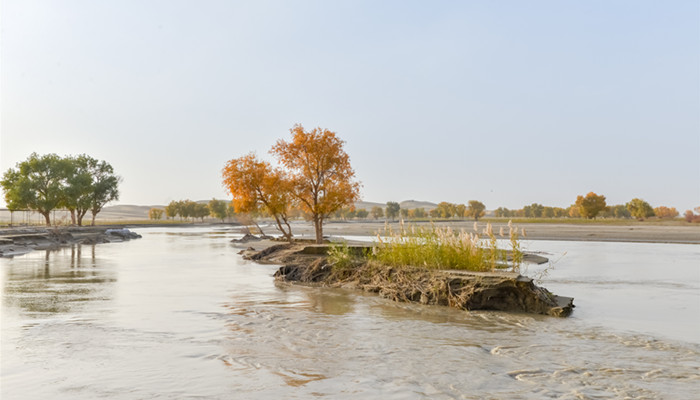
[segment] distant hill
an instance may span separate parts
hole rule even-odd
[[[433,209],[437,207],[437,204],[430,202],[424,201],[410,200],[406,200],[399,203],[402,209],[408,209],[423,208],[427,211]]]
[[[162,208],[165,206],[151,206],[129,205],[116,205],[114,206],[107,206],[97,215],[97,219],[116,220],[124,219],[125,220],[144,219],[148,219],[148,211],[153,207]]]
[[[148,219],[148,211],[152,208],[157,208],[164,209],[166,205],[150,205],[146,206],[138,205],[116,205],[112,206],[107,206],[97,215],[97,219],[112,220],[117,220],[122,219],[126,220],[143,219]],[[211,200],[198,200],[197,203],[206,204]]]

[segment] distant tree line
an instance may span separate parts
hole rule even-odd
[[[445,202],[439,203],[435,208],[428,210],[421,207],[408,209],[402,208],[398,202],[391,201],[387,202],[385,207],[378,206],[374,206],[368,211],[365,209],[356,209],[353,207],[345,207],[338,210],[333,215],[335,219],[347,220],[358,219],[365,219],[371,216],[375,220],[385,218],[388,220],[397,220],[398,218],[409,219],[440,218],[440,219],[461,218],[473,218],[477,220],[485,215],[485,204],[475,200],[469,200],[468,205]]]
[[[235,213],[233,207],[228,201],[213,199],[206,204],[197,202],[187,199],[188,200],[171,201],[164,209],[158,208],[151,208],[148,213],[149,219],[156,220],[161,220],[165,214],[167,219],[173,219],[179,217],[181,220],[198,219],[204,222],[204,218],[211,216],[224,222],[228,218],[234,217]]]
[[[494,212],[494,217],[505,218],[519,217],[524,218],[563,218],[563,217],[592,219],[597,217],[608,218],[634,218],[641,220],[656,216],[661,219],[672,219],[678,216],[679,212],[675,208],[662,206],[654,208],[647,202],[636,197],[625,204],[607,206],[605,196],[590,192],[584,196],[579,194],[574,204],[566,208],[544,206],[535,202],[520,209],[512,210],[502,207],[497,208]]]
[[[663,206],[653,207],[647,202],[636,197],[625,204],[607,205],[605,196],[590,192],[585,195],[579,195],[574,203],[566,208],[545,206],[538,203],[527,205],[520,209],[511,209],[500,207],[493,211],[493,216],[499,218],[583,218],[590,219],[599,218],[635,219],[642,220],[652,217],[663,219],[672,219],[678,217],[679,213],[676,208]],[[335,212],[334,218],[344,220],[361,219],[365,218],[395,220],[399,217],[405,219],[423,219],[427,218],[436,219],[471,218],[477,220],[485,215],[485,206],[481,201],[470,200],[467,205],[441,202],[427,212],[425,208],[404,209],[396,202],[387,202],[385,207],[375,206],[369,210],[346,207]],[[700,222],[700,206],[694,211],[687,210],[684,216],[688,222]]]
[[[47,225],[51,225],[50,212],[59,209],[64,209],[70,212],[72,224],[81,226],[85,215],[90,212],[92,216],[92,225],[94,225],[96,216],[106,204],[119,198],[118,186],[121,181],[120,177],[114,174],[113,167],[105,161],[98,160],[84,154],[76,156],[61,157],[55,154],[39,155],[33,152],[26,160],[7,170],[0,181],[8,208],[12,212],[22,210],[33,210],[44,216]]]

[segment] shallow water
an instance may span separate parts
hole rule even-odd
[[[153,399],[307,398],[312,397],[349,398],[694,398],[700,387],[700,246],[686,245],[575,242],[526,242],[528,248],[549,253],[550,258],[559,259],[542,284],[557,294],[576,297],[574,315],[566,319],[494,312],[467,312],[439,307],[396,303],[358,292],[276,283],[271,277],[276,268],[242,261],[228,240],[239,235],[227,230],[140,229],[143,239],[123,243],[69,248],[53,252],[39,252],[0,261],[2,296],[1,399]],[[530,267],[530,276],[543,269]]]

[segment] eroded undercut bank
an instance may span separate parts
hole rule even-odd
[[[554,295],[546,289],[535,285],[532,279],[515,272],[477,272],[458,270],[433,269],[407,266],[394,266],[386,265],[362,256],[369,247],[365,246],[350,247],[350,251],[358,256],[349,262],[340,263],[328,257],[328,251],[334,247],[330,245],[279,244],[258,251],[250,249],[243,252],[243,257],[261,263],[282,265],[275,274],[276,280],[357,289],[378,294],[395,301],[447,306],[467,310],[490,310],[531,313],[561,317],[568,317],[573,309],[573,298]]]

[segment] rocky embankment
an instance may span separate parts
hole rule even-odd
[[[7,229],[0,231],[0,257],[11,257],[27,253],[36,250],[51,250],[78,244],[92,244],[121,242],[142,237],[140,235],[125,228],[86,227],[62,227],[60,228],[19,228]]]
[[[342,266],[332,264],[327,255],[328,245],[278,244],[259,250],[249,249],[241,252],[245,258],[261,263],[282,265],[275,275],[276,279],[287,281],[319,284],[335,287],[358,289],[379,294],[384,297],[397,301],[449,306],[466,310],[491,310],[533,313],[561,317],[569,316],[573,309],[573,298],[557,296],[545,289],[535,285],[532,279],[513,272],[475,272],[459,270],[440,270],[411,267],[394,267],[383,265],[360,258],[351,264]],[[363,253],[365,246],[350,247],[359,255]],[[542,258],[533,254],[535,262],[540,262]]]

